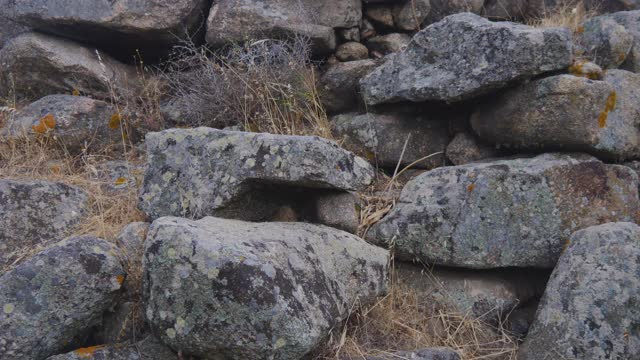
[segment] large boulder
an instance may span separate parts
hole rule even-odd
[[[327,227],[301,223],[252,223],[208,217],[197,221],[169,217],[156,220],[149,230],[144,261],[144,282],[146,316],[153,331],[166,344],[177,351],[203,359],[299,359],[320,346],[334,328],[349,315],[354,304],[370,304],[386,291],[388,251],[373,246],[350,234]]]
[[[7,3],[4,9],[15,21],[28,25],[38,30],[85,42],[89,42],[100,47],[109,49],[127,59],[131,59],[137,54],[135,50],[140,50],[145,57],[157,53],[167,53],[172,45],[178,43],[179,39],[192,35],[202,24],[210,3],[208,0],[153,0],[139,1],[117,0],[63,0],[3,1]]]
[[[585,229],[572,234],[567,251],[561,257],[551,277],[530,331],[519,351],[518,360],[555,358],[572,360],[585,359],[640,359],[640,335],[638,331],[640,320],[640,272],[640,227],[632,223],[610,223]]]
[[[247,220],[264,220],[264,213],[286,197],[286,187],[308,188],[313,189],[359,190],[373,183],[374,169],[367,161],[339,147],[336,143],[316,137],[291,136],[215,130],[208,128],[172,129],[146,135],[148,163],[140,197],[142,210],[153,219],[168,215],[197,218],[209,215]]]
[[[9,265],[24,253],[59,240],[71,234],[75,228],[89,213],[89,204],[88,195],[81,189],[61,183],[42,181],[6,180],[0,180],[0,269]]]
[[[553,268],[570,235],[576,230],[611,221],[639,221],[638,176],[627,166],[605,164],[590,156],[578,154],[545,154],[531,158],[523,158],[440,168],[424,173],[406,184],[395,208],[369,231],[368,237],[372,242],[382,245],[390,243],[395,244],[395,257],[401,260],[419,259],[425,263],[470,268],[527,267]]]
[[[588,152],[603,158],[614,160],[637,158],[640,154],[640,120],[638,108],[640,107],[640,75],[622,70],[609,70],[602,81],[593,81],[586,78],[567,75],[560,75],[537,80],[508,91],[482,104],[472,116],[471,121],[474,130],[483,139],[491,143],[508,146],[517,149],[540,150],[552,150],[557,149]]]
[[[359,83],[360,79],[370,72],[379,63],[374,60],[368,59],[364,60],[337,63],[329,67],[323,74],[320,79],[319,87],[321,100],[328,113],[338,113],[356,109],[359,107]]]
[[[150,336],[134,344],[125,344],[103,345],[81,348],[68,353],[54,356],[47,358],[47,360],[84,360],[88,359],[99,360],[179,360],[180,358],[167,347],[152,336]]]
[[[359,26],[362,16],[361,2],[358,0],[306,2],[302,3],[297,0],[267,0],[258,2],[251,0],[223,0],[214,2],[207,21],[207,32],[206,39],[208,44],[218,47],[226,44],[248,40],[258,40],[265,37],[287,37],[297,34],[310,38],[315,54],[325,54],[333,50],[336,45],[336,38],[334,28],[349,28]]]
[[[78,237],[65,240],[31,258],[0,277],[0,347],[0,357],[4,360],[42,359],[59,353],[77,341],[83,341],[92,327],[98,325],[103,312],[115,305],[125,276],[115,245],[104,240],[93,237]]]
[[[597,64],[605,69],[616,68],[623,64],[634,45],[634,37],[627,29],[609,16],[592,17],[584,22],[583,28],[584,30],[578,40],[584,56],[592,60]]]
[[[361,81],[363,97],[366,103],[372,105],[383,103],[405,101],[442,101],[451,102],[469,99],[505,86],[517,80],[530,78],[546,72],[565,69],[570,65],[572,54],[571,35],[567,29],[557,28],[536,28],[508,22],[491,22],[470,12],[450,16],[416,34],[405,51],[387,56],[386,61]]]
[[[123,117],[114,106],[106,102],[81,96],[63,95],[49,95],[27,106],[16,113],[6,130],[0,132],[12,137],[16,137],[49,134],[56,137],[72,155],[77,155],[82,153],[103,151],[117,146],[122,147],[123,138],[127,133]]]
[[[14,38],[0,50],[0,96],[7,96],[15,94],[19,98],[34,100],[50,94],[70,94],[76,92],[101,98],[110,98],[112,86],[126,88],[136,76],[135,70],[113,59],[104,53],[98,53],[93,49],[72,41],[48,35],[32,32],[28,32]]]
[[[403,167],[420,160],[417,164],[413,164],[415,168],[432,168],[443,165],[444,159],[444,151],[450,139],[448,119],[431,119],[423,115],[395,112],[378,114],[370,113],[360,115],[353,113],[339,115],[331,118],[331,125],[335,136],[343,142],[343,146],[363,156],[374,164],[384,168],[394,168],[399,164]],[[422,159],[438,152],[443,153],[427,159]]]

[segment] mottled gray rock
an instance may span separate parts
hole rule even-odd
[[[362,60],[367,59],[369,54],[367,47],[360,43],[355,41],[351,41],[340,45],[337,47],[335,55],[338,60],[345,62],[351,61]]]
[[[514,81],[533,77],[546,72],[565,69],[570,65],[572,54],[571,35],[567,29],[555,28],[536,28],[508,22],[491,22],[470,12],[450,16],[416,33],[406,51],[388,56],[383,64],[361,80],[362,93],[366,103],[372,105],[389,102],[410,101],[418,102],[430,100],[452,102],[471,98],[505,86]]]
[[[370,20],[373,25],[382,30],[389,30],[394,29],[393,7],[391,5],[385,4],[380,5],[378,4],[371,5],[365,6],[364,10],[364,14],[368,20]]]
[[[71,234],[79,223],[88,215],[89,207],[88,195],[81,189],[61,183],[42,181],[0,180],[0,269],[13,263],[21,252],[32,250],[37,247],[52,243]]]
[[[622,70],[609,70],[603,81],[592,81],[588,79],[569,75],[560,75],[534,81],[511,90],[482,104],[472,116],[471,123],[476,133],[483,139],[491,143],[510,146],[519,149],[542,150],[558,149],[588,152],[603,158],[615,160],[635,158],[640,156],[640,119],[638,107],[640,103],[640,75]]]
[[[411,37],[407,34],[393,33],[373,37],[367,40],[366,44],[370,51],[379,53],[382,55],[386,55],[391,53],[403,51],[408,46],[411,41]]]
[[[136,74],[133,69],[113,59],[104,53],[100,53],[100,60],[97,53],[92,49],[81,44],[53,36],[32,32],[28,32],[15,37],[0,50],[0,97],[15,93],[16,97],[34,100],[50,94],[71,94],[74,90],[83,95],[89,95],[101,98],[110,98],[109,83],[125,88],[129,86],[126,79],[135,79]]]
[[[309,37],[312,42],[315,53],[325,54],[335,49],[336,43],[334,28],[349,28],[359,26],[362,16],[361,3],[357,0],[339,0],[315,2],[306,2],[302,3],[297,0],[267,0],[258,2],[251,0],[223,0],[215,2],[209,14],[206,41],[213,46],[219,46],[233,42],[243,41],[247,39],[256,40],[267,37],[283,37],[299,34]]]
[[[625,28],[610,17],[605,16],[590,18],[583,24],[584,31],[578,40],[584,52],[584,55],[605,69],[616,68],[623,64],[627,57],[633,47],[634,41],[633,35],[626,30]]]
[[[316,137],[293,136],[223,131],[206,128],[191,129],[172,129],[157,133],[149,133],[146,138],[148,163],[140,198],[140,207],[152,219],[169,215],[196,218],[209,215],[247,220],[260,220],[265,208],[270,208],[284,196],[284,186],[313,189],[358,190],[372,184],[375,170],[363,159],[339,147],[336,143]],[[277,192],[268,186],[280,186]]]
[[[108,48],[121,54],[128,59],[135,55],[138,48],[144,54],[148,51],[154,53],[161,52],[167,53],[172,45],[178,43],[180,39],[193,34],[201,24],[210,2],[206,0],[151,0],[141,1],[113,0],[109,1],[99,0],[44,0],[22,1],[8,0],[5,8],[17,22],[26,24],[38,30],[60,35],[64,37],[92,43],[104,48]]]
[[[426,263],[469,268],[525,267],[553,268],[567,240],[574,231],[591,226],[613,221],[638,221],[640,206],[637,187],[638,177],[629,167],[605,164],[590,156],[578,154],[544,154],[536,157],[497,161],[434,169],[416,177],[405,186],[395,208],[369,231],[368,237],[374,243],[383,245],[391,242],[395,243],[395,257],[400,260],[418,259]]]
[[[338,63],[329,67],[324,73],[320,79],[319,87],[321,100],[328,113],[337,113],[357,109],[360,103],[359,90],[359,80],[379,64],[374,60],[361,60],[350,62]]]
[[[624,63],[619,67],[634,72],[640,72],[640,10],[634,11],[623,11],[605,16],[603,17],[612,19],[625,28],[633,37],[633,46]]]
[[[394,352],[390,355],[374,356],[368,356],[365,360],[395,360],[399,359],[416,360],[461,360],[460,356],[454,349],[443,347],[437,348],[428,348],[415,351],[402,351]]]
[[[480,14],[482,10],[485,0],[430,0],[431,9],[425,21],[426,24],[431,24],[442,20],[444,17],[458,13],[469,12],[476,14]]]
[[[69,353],[50,357],[46,360],[81,360],[85,359],[102,360],[179,360],[179,357],[168,348],[153,337],[149,336],[143,340],[131,345],[127,344],[120,344],[82,348]]]
[[[4,360],[42,359],[60,352],[68,346],[88,335],[88,330],[99,323],[103,312],[115,305],[125,276],[114,244],[98,238],[85,236],[67,239],[33,257],[0,277],[0,357]]]
[[[315,218],[313,222],[326,225],[331,227],[349,232],[355,234],[357,232],[360,221],[359,217],[360,213],[360,202],[358,197],[351,193],[335,192],[331,192],[318,197],[315,202],[314,212]]]
[[[610,223],[585,229],[573,234],[566,252],[561,257],[551,277],[530,331],[519,351],[518,360],[557,358],[568,359],[640,359],[640,335],[638,331],[640,320],[640,309],[637,305],[640,299],[640,227],[632,223]]]
[[[252,223],[208,217],[197,221],[169,217],[156,220],[151,226],[146,248],[144,266],[146,316],[154,332],[162,342],[178,351],[204,359],[299,359],[320,346],[334,328],[349,315],[354,304],[370,304],[386,291],[388,251],[375,247],[348,233],[322,226],[300,223]]]
[[[13,137],[30,136],[48,133],[56,137],[73,156],[86,152],[95,152],[122,147],[123,131],[121,125],[123,118],[115,107],[104,101],[92,99],[88,97],[68,95],[49,95],[27,106],[16,113],[6,130],[5,135]]]
[[[420,26],[430,12],[430,0],[407,0],[395,5],[393,9],[393,14],[394,24],[397,29],[404,31],[416,31],[420,29]]]
[[[465,132],[457,133],[452,141],[447,145],[446,152],[447,158],[455,165],[461,165],[497,156],[497,152],[495,148],[482,143],[472,134]]]
[[[439,119],[417,114],[388,112],[384,114],[369,113],[360,115],[352,113],[335,116],[330,120],[334,136],[344,142],[343,146],[366,158],[373,164],[386,168],[394,168],[400,163],[403,167],[429,155],[439,152],[443,153],[415,164],[415,168],[430,168],[441,166],[444,161],[444,151],[450,139],[448,128],[448,119],[444,118]]]
[[[0,49],[11,39],[20,34],[30,30],[24,26],[4,18],[0,14]],[[0,5],[2,5],[2,2],[0,2]]]

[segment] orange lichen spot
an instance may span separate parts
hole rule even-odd
[[[75,350],[74,353],[79,356],[77,357],[84,358],[92,358],[96,351],[97,351],[105,347],[104,345],[97,345],[99,346],[94,346],[90,347],[82,348]]]
[[[578,34],[580,34],[584,33],[585,29],[584,26],[579,26],[576,30],[577,35]]]
[[[61,167],[58,165],[51,165],[49,168],[52,174],[56,174],[56,175],[61,173]]]
[[[575,60],[569,68],[569,73],[574,76],[587,78],[591,80],[599,80],[602,78],[602,74],[601,69],[592,65],[592,64],[587,65],[589,62],[582,60]]]
[[[600,128],[602,128],[606,127],[609,113],[614,110],[616,105],[617,99],[617,94],[614,90],[608,97],[605,104],[605,108],[601,113],[598,118],[598,124]]]
[[[115,129],[119,129],[122,121],[122,116],[118,113],[116,113],[112,115],[109,121],[109,128],[115,130]]]
[[[124,177],[120,177],[115,180],[114,185],[119,186],[121,186],[127,184],[128,180]]]
[[[116,275],[116,280],[120,286],[121,285],[124,283],[125,278],[126,277],[122,275],[118,275],[117,277]]]
[[[473,184],[469,184],[467,187],[467,191],[469,192],[472,192],[475,188],[475,183],[471,183]]]
[[[74,96],[78,96],[80,95],[80,91],[77,89],[73,89],[72,91],[72,95]]]
[[[56,124],[55,118],[52,114],[48,114],[40,119],[37,125],[32,125],[32,130],[36,133],[40,134],[44,134],[48,132],[50,130],[54,128],[55,128]]]
[[[621,52],[618,55],[618,60],[619,62],[623,62],[625,59],[627,55],[625,53]]]
[[[564,245],[563,246],[563,250],[562,250],[563,252],[569,247],[571,243],[570,239],[567,239]]]

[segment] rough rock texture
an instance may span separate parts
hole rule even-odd
[[[42,359],[58,353],[71,344],[87,335],[87,330],[99,323],[102,313],[115,304],[125,275],[117,255],[117,248],[107,241],[93,237],[77,237],[65,240],[31,258],[0,277],[0,349],[0,357],[4,360]]]
[[[485,0],[430,0],[431,9],[425,21],[426,24],[431,24],[439,21],[447,16],[459,13],[468,12],[476,14],[480,14],[482,10]]]
[[[457,352],[449,348],[442,347],[440,348],[430,348],[413,351],[403,351],[395,352],[389,355],[377,356],[368,356],[365,360],[394,360],[398,359],[417,360],[460,360],[461,358]]]
[[[335,55],[337,59],[344,62],[353,61],[367,59],[369,54],[367,47],[362,44],[358,42],[351,41],[343,44],[337,47]]]
[[[640,227],[631,223],[610,223],[585,229],[573,234],[569,246],[554,270],[540,305],[530,332],[520,350],[518,358],[522,360],[551,358],[576,359],[640,359],[640,335],[638,331],[640,320],[640,309],[637,305],[640,299]]]
[[[571,37],[568,29],[554,28],[540,29],[508,22],[491,22],[470,12],[450,16],[416,34],[405,51],[387,57],[385,62],[361,81],[363,96],[366,103],[370,105],[407,100],[416,102],[431,100],[452,102],[471,98],[504,86],[516,80],[529,78],[546,72],[564,69],[570,65],[572,53]]]
[[[115,49],[128,59],[137,54],[135,50],[140,49],[145,55],[146,51],[167,53],[171,45],[176,44],[179,38],[184,38],[187,32],[191,35],[201,23],[209,5],[208,0],[151,0],[139,1],[117,0],[53,0],[13,1],[9,0],[6,9],[14,19],[38,30],[60,35],[69,38],[93,43],[103,48]]]
[[[472,134],[465,132],[457,133],[452,141],[447,145],[446,152],[447,158],[455,165],[462,165],[480,160],[497,156],[497,152],[495,148],[482,143]]]
[[[28,31],[28,28],[24,26],[11,21],[4,18],[0,14],[0,49],[11,39],[20,34],[24,32]],[[0,5],[2,5],[2,2],[0,2]]]
[[[123,120],[116,108],[106,102],[81,96],[63,95],[49,95],[27,106],[16,113],[5,134],[14,137],[50,133],[58,139],[72,155],[80,154],[86,151],[90,153],[122,146],[122,131],[121,124]]]
[[[209,128],[192,129],[172,129],[147,135],[146,140],[148,159],[148,166],[141,192],[141,209],[153,219],[169,215],[196,218],[209,215],[250,220],[260,220],[255,217],[283,197],[283,186],[321,189],[358,190],[372,184],[375,171],[366,161],[343,149],[333,142],[315,137],[290,136],[214,130]],[[259,188],[279,185],[281,190]]]
[[[14,92],[18,97],[34,100],[50,94],[71,94],[74,90],[83,95],[90,95],[101,98],[109,98],[109,82],[126,88],[127,79],[133,79],[136,75],[133,69],[113,59],[104,53],[100,53],[102,65],[95,50],[71,41],[44,34],[29,32],[21,35],[13,39],[0,50],[0,96],[8,96]]]
[[[374,60],[361,60],[342,63],[338,63],[329,67],[321,77],[319,87],[321,100],[328,113],[338,113],[358,108],[360,100],[359,93],[359,83],[360,79],[373,69],[379,63]]]
[[[592,81],[588,79],[566,75],[555,76],[534,81],[505,93],[481,105],[471,119],[472,127],[480,137],[488,142],[520,149],[545,150],[558,149],[589,152],[603,158],[615,160],[634,158],[640,156],[640,118],[638,110],[640,103],[640,75],[622,70],[609,70],[603,81]]]
[[[179,360],[179,357],[168,348],[153,337],[151,336],[132,345],[121,344],[83,348],[68,353],[47,358],[47,360],[83,360],[87,359],[100,360]]]
[[[616,68],[623,64],[631,50],[634,43],[633,35],[627,31],[624,27],[608,16],[602,16],[589,19],[583,25],[584,30],[579,40],[584,52],[584,55],[605,69]]]
[[[429,155],[439,152],[444,152],[450,138],[448,131],[448,119],[431,119],[423,115],[396,113],[377,114],[371,113],[359,115],[354,113],[350,113],[336,116],[331,119],[332,130],[336,138],[345,141],[343,146],[363,156],[375,165],[386,168],[395,168],[399,161],[403,167]],[[416,168],[431,168],[442,165],[444,160],[444,154],[434,156],[415,165]]]
[[[635,72],[640,72],[640,10],[634,11],[624,11],[605,16],[612,19],[624,27],[633,37],[633,46],[625,61],[620,67],[624,69]]]
[[[169,217],[156,220],[151,226],[146,248],[144,266],[146,316],[155,334],[166,344],[178,351],[205,359],[299,359],[320,345],[334,327],[347,317],[356,299],[359,304],[369,304],[386,291],[388,251],[372,246],[348,233],[326,227],[300,223],[252,223],[208,217],[197,221]]]
[[[408,46],[411,41],[411,37],[408,34],[392,33],[390,34],[382,35],[373,37],[367,40],[366,44],[370,51],[378,53],[382,55],[387,55],[391,53],[403,51]]]
[[[340,0],[313,2],[304,2],[304,6],[297,0],[267,0],[258,2],[251,0],[222,0],[215,2],[209,14],[206,41],[213,46],[219,46],[248,39],[256,40],[265,37],[285,37],[294,34],[301,34],[307,36],[311,39],[315,53],[325,54],[333,50],[337,44],[333,28],[349,28],[359,26],[362,16],[361,4],[359,0]]]
[[[394,24],[397,29],[404,31],[414,31],[419,30],[421,24],[430,12],[430,0],[407,0],[394,6],[393,13]]]
[[[613,221],[639,221],[638,179],[636,174],[626,166],[604,164],[591,156],[576,154],[544,154],[537,157],[498,161],[440,168],[425,173],[415,178],[406,185],[395,208],[380,222],[371,229],[368,236],[374,243],[383,245],[391,241],[395,243],[395,258],[402,260],[418,259],[430,264],[474,268],[493,268],[507,266],[553,268],[567,240],[574,231],[591,226]]]
[[[359,224],[359,216],[360,202],[357,196],[351,193],[341,192],[329,192],[318,197],[315,202],[315,207],[313,210],[315,217],[313,222],[323,224],[328,226],[355,234],[357,232]]]
[[[30,249],[59,240],[71,234],[88,213],[89,209],[88,195],[80,189],[65,184],[45,181],[0,180],[0,267],[10,265],[16,258],[13,252],[23,250]]]

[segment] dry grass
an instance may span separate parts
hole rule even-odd
[[[557,6],[552,10],[545,11],[542,16],[535,18],[529,20],[529,25],[537,27],[565,27],[570,29],[575,34],[580,34],[583,30],[583,24],[585,20],[598,14],[596,9],[586,10],[583,0],[565,0],[563,1],[559,1]]]

